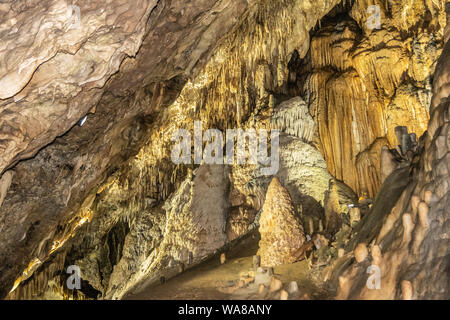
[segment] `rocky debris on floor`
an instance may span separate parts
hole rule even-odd
[[[274,276],[272,276],[270,285],[269,290],[269,292],[276,292],[280,290],[283,286],[283,283],[279,279]]]
[[[287,291],[283,290],[281,290],[280,293],[280,300],[288,300],[289,295]]]

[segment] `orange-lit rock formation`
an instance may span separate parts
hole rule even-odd
[[[436,68],[441,49],[445,22],[444,0],[353,0],[276,0],[128,1],[112,0],[106,9],[96,1],[76,1],[81,11],[81,29],[73,30],[65,23],[76,15],[76,7],[68,7],[63,0],[0,2],[0,84],[0,122],[0,298],[4,297],[14,287],[8,298],[121,298],[138,285],[160,283],[201,262],[257,226],[260,209],[274,203],[274,197],[265,198],[272,177],[259,176],[257,166],[214,167],[174,164],[170,158],[172,133],[179,128],[192,130],[194,120],[202,120],[204,129],[251,128],[280,129],[280,170],[276,175],[285,188],[283,221],[273,236],[286,237],[286,229],[293,228],[298,235],[305,234],[326,240],[322,250],[332,249],[341,226],[352,225],[346,247],[339,247],[339,255],[345,262],[334,274],[343,285],[338,297],[370,297],[353,289],[366,275],[366,264],[373,261],[397,271],[382,282],[393,281],[383,292],[386,298],[436,297],[447,288],[421,286],[422,282],[445,282],[442,277],[448,240],[447,205],[448,143],[445,102],[449,90],[446,54]],[[412,157],[396,158],[396,126],[405,126],[419,137],[429,128]],[[78,295],[65,289],[65,265],[78,264],[82,269],[84,289]],[[347,215],[349,205],[359,203],[354,193],[376,199],[370,213],[356,207]],[[379,5],[381,29],[370,28],[368,6]],[[305,240],[301,237],[289,240],[284,262],[293,262],[290,247],[297,247]],[[362,242],[367,250],[358,250],[359,264],[353,264],[353,251]],[[338,253],[333,251],[324,261],[332,266]],[[291,212],[295,212],[302,223],[293,224]],[[84,115],[89,116],[83,126],[76,125]],[[427,261],[438,256],[436,265]],[[435,69],[434,85],[430,82]]]
[[[437,64],[433,86],[433,103],[430,109],[430,119],[427,131],[421,140],[421,154],[419,163],[411,168],[412,174],[411,180],[390,212],[385,212],[382,218],[383,224],[375,228],[377,232],[363,235],[368,243],[371,243],[372,258],[361,264],[352,263],[342,271],[337,271],[341,278],[337,297],[341,299],[448,299],[450,293],[449,278],[450,249],[449,245],[450,223],[450,213],[449,209],[450,193],[449,179],[450,173],[449,151],[450,147],[450,104],[448,98],[450,92],[446,89],[449,85],[448,76],[449,72],[450,42],[447,41],[442,54]],[[372,264],[378,265],[381,271],[380,288],[376,291],[365,285],[368,276],[365,270]],[[450,5],[447,3],[448,20],[450,24]],[[379,198],[387,197],[386,193],[380,191]]]
[[[277,177],[274,177],[269,185],[261,215],[259,231],[261,235],[259,246],[258,254],[261,258],[261,265],[269,267],[296,262],[299,258],[296,254],[301,248],[306,241],[303,227],[295,217],[295,211],[289,193],[281,184]]]
[[[444,18],[443,1],[438,4],[419,1],[389,1],[356,1],[348,12],[336,10],[312,36],[309,56],[306,65],[299,69],[310,73],[304,80],[304,90],[310,98],[310,110],[315,119],[317,142],[327,162],[328,168],[335,177],[350,186],[360,195],[367,194],[373,198],[381,185],[380,166],[380,152],[383,146],[387,145],[392,148],[398,144],[395,134],[395,126],[408,126],[409,132],[414,132],[418,137],[425,132],[429,116],[429,107],[431,99],[431,76],[434,70],[436,60],[440,52]],[[373,13],[368,10],[368,5],[377,5],[380,10],[380,28],[369,28]],[[426,13],[431,18],[425,19]]]

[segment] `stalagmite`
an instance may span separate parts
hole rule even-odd
[[[360,221],[361,215],[360,216],[360,211],[359,207],[353,207],[349,209],[350,221],[350,225],[352,225],[352,226],[356,223]]]
[[[411,215],[409,213],[405,213],[402,217],[403,231],[403,243],[406,245],[410,242],[411,238],[411,233],[414,227],[414,223],[413,223]]]
[[[261,258],[261,264],[264,266],[276,266],[281,264],[294,263],[298,258],[295,254],[302,246],[306,240],[302,225],[298,222],[294,216],[294,210],[290,196],[287,190],[282,186],[277,177],[274,177],[271,182],[268,188],[260,219],[260,229],[261,239],[259,245],[258,254]]]
[[[428,216],[429,209],[427,204],[424,202],[420,202],[418,208],[420,225],[425,228],[428,228],[429,225]]]
[[[288,300],[289,294],[287,291],[283,290],[281,290],[280,293],[280,300]]]
[[[403,280],[401,283],[401,287],[402,297],[403,300],[411,300],[413,296],[413,288],[411,282],[407,280]]]
[[[398,164],[398,163],[395,159],[394,155],[391,152],[387,146],[383,146],[381,151],[380,164],[380,168],[381,180],[383,183],[385,179],[397,168]]]
[[[140,284],[163,293],[171,286],[170,277],[197,276],[197,272],[182,274],[196,265],[221,271],[198,275],[206,287],[186,290],[186,281],[176,281],[174,297],[185,294],[208,295],[225,286],[231,296],[261,294],[260,298],[292,299],[302,295],[291,275],[304,284],[303,275],[310,277],[326,295],[338,289],[338,298],[401,298],[442,298],[447,292],[445,259],[448,255],[448,101],[449,85],[447,32],[444,28],[444,2],[413,0],[381,2],[382,26],[376,30],[368,30],[367,0],[343,1],[280,1],[210,0],[180,2],[145,0],[124,5],[122,0],[111,0],[105,10],[97,11],[97,1],[76,1],[82,10],[82,27],[77,31],[53,24],[65,7],[64,1],[1,1],[0,30],[10,30],[0,36],[6,41],[0,51],[0,175],[0,298],[120,299],[135,294]],[[277,172],[270,176],[257,175],[261,165],[173,163],[171,136],[180,131],[191,134],[196,120],[202,123],[203,131],[231,129],[281,131],[279,150],[269,143],[266,152],[279,156]],[[83,269],[83,290],[69,292],[65,287],[65,266],[74,263]],[[383,283],[379,291],[366,288],[367,266],[381,268]],[[227,255],[242,245],[245,258],[227,262]],[[230,281],[222,274],[244,265],[244,273]],[[290,283],[284,291],[281,279]],[[308,261],[293,264],[306,256]]]
[[[0,178],[0,209],[1,207],[3,202],[6,196],[8,190],[11,184],[14,173],[13,172],[13,171],[8,170],[10,171],[6,171]]]
[[[226,261],[226,257],[225,253],[221,253],[220,258],[220,264],[225,264]]]
[[[277,128],[286,133],[297,137],[307,142],[312,142],[314,137],[315,128],[315,124],[313,119],[309,113],[308,107],[301,97],[297,97],[279,104],[272,117],[273,128]]]
[[[350,282],[348,278],[344,276],[339,276],[338,280],[339,284],[339,291],[337,297],[337,299],[346,299],[348,295],[350,288],[351,283]]]
[[[253,266],[254,270],[256,270],[260,267],[261,263],[261,257],[257,255],[254,255],[253,258]]]
[[[380,67],[382,56],[378,54],[378,59],[373,66],[377,73],[361,73],[376,80],[376,87],[381,83],[384,92],[391,100],[386,111],[387,137],[390,147],[399,144],[397,156],[402,165],[393,173],[398,173],[403,170],[408,173],[404,188],[398,191],[399,196],[393,201],[391,209],[384,209],[392,194],[385,183],[378,194],[371,211],[376,214],[377,223],[358,234],[357,238],[369,240],[383,246],[383,253],[381,270],[382,282],[380,290],[368,290],[366,286],[367,276],[354,271],[359,269],[357,262],[351,262],[346,267],[336,266],[336,285],[340,284],[338,298],[373,299],[445,299],[448,294],[448,277],[445,271],[448,258],[448,211],[446,207],[448,200],[448,169],[443,167],[439,169],[439,161],[448,150],[448,145],[438,140],[443,131],[447,132],[449,101],[445,99],[450,91],[444,89],[448,84],[450,48],[448,43],[435,55],[441,55],[435,67],[431,67],[433,59],[425,58],[422,54],[435,34],[429,28],[423,28],[424,33],[413,31],[418,39],[397,52],[405,50],[413,54],[411,59],[398,64],[393,69],[410,74],[415,80],[407,84],[400,84],[400,73],[387,71]],[[413,30],[411,18],[418,8],[404,11],[405,5],[412,7],[419,6],[438,18],[435,23],[443,27],[445,18],[443,10],[445,1],[436,6],[411,0],[404,2],[390,2],[390,13],[393,19],[385,18],[383,25],[393,24],[408,32]],[[433,80],[433,87],[416,90],[414,82],[418,82]],[[380,38],[386,41],[390,31],[380,29],[377,33]],[[448,41],[450,14],[447,14],[447,26],[443,33],[445,41]],[[364,55],[373,55],[371,51],[365,51],[355,61],[364,63]],[[344,291],[344,278],[352,283],[351,290]],[[352,12],[352,18],[365,19],[358,15],[357,5]],[[391,77],[391,86],[387,91],[384,83],[387,77]],[[392,50],[380,49],[391,55],[386,57],[386,61],[395,56]],[[372,247],[372,258],[374,263],[377,258]],[[414,277],[414,281],[404,279],[404,277]],[[406,16],[398,20],[400,12]],[[450,12],[450,5],[446,5],[447,12]],[[408,129],[415,134],[408,133]]]
[[[428,205],[430,205],[432,201],[433,197],[433,195],[432,191],[427,190],[424,195],[424,202]]]
[[[366,244],[362,243],[360,243],[355,249],[354,254],[356,261],[359,263],[363,262],[366,259],[368,255],[368,250]]]

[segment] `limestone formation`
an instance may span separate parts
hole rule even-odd
[[[377,245],[376,245],[372,247],[371,250],[372,261],[374,265],[381,266],[382,260],[382,255],[380,247]]]
[[[355,250],[354,254],[355,256],[355,260],[359,263],[363,262],[366,258],[368,254],[367,246],[365,244],[361,243],[360,245],[359,243]]]
[[[399,165],[399,161],[396,159],[395,154],[394,152],[390,150],[387,146],[383,146],[381,150],[380,163],[380,172],[381,182],[384,182],[387,177],[396,169],[397,169]]]
[[[288,300],[289,294],[287,291],[283,290],[281,290],[280,293],[280,300]]]
[[[47,1],[1,4],[1,29],[8,38],[3,48],[19,47],[29,39],[34,42],[22,52],[10,56],[11,49],[0,53],[25,64],[16,84],[27,84],[13,97],[0,100],[1,126],[1,172],[23,159],[14,168],[16,178],[0,210],[0,225],[8,225],[8,231],[2,230],[0,256],[5,265],[0,266],[0,296],[6,295],[16,279],[35,257],[39,248],[48,244],[52,248],[65,251],[71,237],[81,238],[80,225],[88,221],[80,207],[86,198],[94,196],[94,207],[98,201],[107,207],[111,197],[102,200],[105,191],[121,190],[120,210],[125,221],[133,221],[135,212],[142,208],[159,207],[181,184],[186,176],[186,168],[173,166],[170,162],[170,136],[176,128],[189,127],[194,119],[203,120],[205,127],[235,127],[242,124],[253,111],[274,100],[266,90],[278,90],[288,78],[288,65],[294,48],[304,57],[309,47],[309,31],[316,23],[339,0],[328,0],[323,3],[305,3],[288,0],[259,2],[210,0],[193,3],[145,1],[132,4],[114,0],[103,13],[96,2],[80,1],[70,9],[59,1]],[[80,9],[82,28],[65,33],[67,20],[78,21],[77,5]],[[12,63],[7,66],[8,77],[17,73],[21,64]],[[118,211],[110,209],[104,220],[117,221]],[[91,112],[82,127],[73,126]],[[37,57],[48,59],[45,63],[32,59]],[[105,272],[109,274],[112,267],[107,262]],[[145,257],[135,263],[148,264]],[[48,46],[38,45],[45,38]],[[246,78],[241,76],[244,69],[248,70]],[[25,235],[27,244],[18,241]],[[126,189],[130,186],[132,191],[126,197]],[[159,229],[164,229],[164,222],[160,222]],[[115,175],[122,177],[120,181],[115,181]],[[88,248],[80,255],[88,255]],[[125,277],[127,268],[121,269]],[[240,90],[249,85],[252,89]],[[125,212],[124,207],[134,208]],[[135,179],[126,179],[128,174]],[[184,253],[188,258],[193,253]]]
[[[276,128],[290,135],[295,136],[306,142],[311,142],[314,140],[315,124],[313,119],[309,113],[308,105],[299,97],[294,98],[284,102],[277,106],[271,120],[273,124],[272,128]]]
[[[228,240],[232,241],[239,237],[243,235],[248,231],[249,227],[254,221],[257,213],[256,210],[250,207],[238,206],[240,207],[232,209],[228,216],[226,230]]]
[[[352,1],[238,0],[166,1],[146,0],[74,1],[45,0],[39,1],[0,1],[0,259],[0,299],[118,299],[153,284],[168,285],[172,277],[211,258],[220,261],[218,254],[231,248],[260,226],[262,238],[260,252],[262,266],[294,262],[312,251],[320,263],[308,263],[308,275],[320,277],[323,267],[327,268],[327,288],[337,289],[337,299],[448,299],[449,293],[448,263],[449,249],[449,105],[450,25],[445,26],[450,7],[444,0],[356,0]],[[171,159],[172,136],[179,128],[192,132],[194,121],[202,121],[203,129],[280,129],[279,169],[274,178],[260,175],[261,165],[174,164]],[[266,292],[274,269],[237,279],[232,288]],[[76,292],[66,289],[65,266],[76,265],[82,269],[84,288]],[[368,265],[378,265],[381,270],[381,290],[369,290],[366,285]],[[381,28],[372,28],[368,5],[380,7]],[[283,297],[282,284],[276,281],[277,293],[262,297]],[[356,194],[374,200],[359,203]],[[302,224],[312,239],[306,242]],[[297,295],[310,300],[309,293]],[[284,296],[292,298],[290,287]]]
[[[359,222],[361,218],[361,214],[360,209],[359,207],[351,207],[349,211],[350,221],[350,225],[354,225],[354,224]]]
[[[261,235],[259,246],[258,254],[261,258],[261,264],[266,267],[292,263],[298,260],[294,253],[302,247],[306,240],[302,226],[295,217],[295,213],[289,193],[281,184],[278,178],[274,177],[269,186],[261,215],[259,231]]]
[[[419,137],[424,133],[429,117],[428,109],[431,98],[430,80],[434,69],[434,63],[442,50],[439,40],[442,36],[442,29],[436,34],[433,26],[444,25],[443,0],[436,5],[413,0],[406,1],[390,1],[388,6],[382,0],[370,2],[356,0],[349,11],[345,4],[330,13],[330,20],[324,22],[312,36],[310,54],[307,65],[299,63],[299,69],[310,74],[301,80],[310,100],[306,99],[315,122],[316,137],[331,174],[348,185],[360,195],[366,191],[370,197],[374,197],[389,169],[385,168],[385,173],[380,173],[380,150],[385,144],[394,149],[397,143],[394,127],[405,126]],[[375,30],[369,30],[367,26],[370,15],[367,9],[370,4],[380,7],[381,27]],[[425,12],[429,12],[433,18],[428,27],[415,31],[412,21],[419,21]],[[402,40],[401,31],[412,30],[414,35],[406,41]],[[348,12],[347,18],[331,19]],[[406,10],[410,16],[416,14],[416,18],[407,18]],[[408,74],[408,80],[404,78],[403,74]],[[405,8],[416,8],[409,11]]]
[[[225,253],[222,253],[220,256],[220,264],[224,264],[226,261],[226,257]]]
[[[266,288],[265,288],[264,284],[260,284],[258,287],[258,292],[259,294],[263,294]]]
[[[402,299],[405,300],[411,300],[413,296],[413,290],[411,282],[406,280],[403,280],[401,283]]]
[[[365,235],[366,240],[370,242],[374,241],[376,245],[384,249],[382,259],[382,270],[390,270],[382,273],[380,290],[368,290],[364,285],[367,277],[362,277],[356,272],[358,267],[352,264],[340,271],[339,279],[347,279],[348,286],[341,285],[338,291],[338,297],[346,299],[447,299],[450,292],[449,286],[448,265],[449,248],[448,244],[449,224],[449,174],[448,170],[438,171],[437,166],[444,164],[448,167],[449,163],[443,155],[448,152],[449,144],[443,145],[438,142],[442,134],[446,135],[448,140],[448,129],[450,103],[444,99],[449,93],[445,88],[448,84],[448,58],[450,54],[450,48],[447,42],[436,66],[433,91],[433,98],[430,110],[430,119],[427,132],[419,141],[420,159],[417,165],[410,168],[412,177],[394,206],[392,212],[386,214],[382,227],[376,227],[375,231]],[[380,254],[372,251],[373,260],[380,260]],[[381,191],[377,198],[384,198],[388,195]],[[447,26],[445,38],[448,42],[448,27]],[[450,6],[447,6],[450,13]]]
[[[298,293],[299,290],[298,285],[296,281],[291,281],[288,286],[288,293],[292,295],[293,294]]]
[[[11,171],[7,171],[1,176],[0,183],[0,208],[2,204],[4,199],[5,199],[7,192],[11,184],[14,173]]]
[[[261,257],[259,255],[255,255],[254,257],[253,255],[253,269],[256,270],[259,268],[260,268],[261,262]]]

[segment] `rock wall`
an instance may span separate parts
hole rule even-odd
[[[230,241],[246,233],[257,221],[271,177],[260,176],[257,166],[214,167],[173,164],[170,158],[172,132],[179,128],[192,131],[194,120],[201,120],[204,128],[231,128],[280,129],[280,169],[277,176],[291,195],[293,208],[305,227],[305,233],[327,232],[332,239],[339,227],[339,219],[357,199],[350,187],[360,195],[374,196],[380,185],[379,152],[384,145],[395,146],[395,125],[407,125],[420,136],[428,119],[432,73],[441,48],[444,2],[408,0],[408,7],[397,1],[375,1],[382,9],[382,27],[379,31],[366,29],[368,1],[350,1],[336,7],[339,1],[225,1],[178,1],[142,2],[140,7],[115,1],[114,13],[122,12],[111,24],[125,24],[123,28],[93,30],[103,35],[92,38],[94,49],[83,51],[90,42],[81,42],[81,49],[71,54],[61,52],[35,70],[31,80],[21,92],[0,101],[1,129],[0,149],[4,147],[0,171],[5,172],[0,181],[0,297],[6,295],[16,281],[8,298],[119,298],[145,284],[164,280],[206,259]],[[81,266],[84,289],[78,296],[64,289],[65,269],[72,264]],[[0,9],[13,16],[23,12],[22,21],[35,7],[56,8],[61,2],[40,1],[12,10],[13,3],[0,4]],[[111,68],[106,70],[106,60],[89,62],[91,56],[99,57],[105,46],[113,56]],[[110,52],[110,40],[116,44],[131,43],[133,48]],[[83,9],[89,4],[80,1],[82,21],[97,21]],[[431,109],[432,121],[428,132],[441,126]],[[445,97],[446,81],[438,84],[440,92],[435,100]],[[83,127],[73,125],[89,112]],[[137,34],[129,43],[126,34]],[[39,104],[48,113],[39,113]],[[70,78],[71,86],[61,85]],[[137,28],[131,22],[138,18]],[[39,119],[38,127],[32,117]]]
[[[121,64],[121,68],[107,84],[108,90],[82,128],[76,127],[37,154],[35,158],[21,162],[13,168],[17,175],[1,208],[1,225],[8,226],[8,231],[1,234],[3,263],[0,281],[3,295],[11,288],[13,280],[31,263],[30,271],[18,278],[15,287],[25,279],[30,283],[29,276],[38,268],[46,268],[45,261],[61,251],[68,252],[71,238],[80,239],[84,233],[80,231],[99,214],[96,208],[102,197],[102,193],[109,190],[118,175],[125,189],[130,183],[137,188],[128,189],[129,196],[120,203],[126,208],[125,221],[132,221],[133,213],[153,201],[159,206],[180,186],[187,173],[186,168],[174,166],[170,161],[171,135],[177,127],[191,129],[194,119],[203,121],[204,128],[210,127],[224,129],[226,123],[233,127],[253,124],[248,121],[251,114],[270,113],[266,103],[271,99],[267,88],[284,87],[290,53],[295,49],[306,54],[309,37],[308,30],[338,1],[312,2],[286,1],[281,2],[261,1],[251,4],[248,12],[242,12],[242,2],[201,3],[203,7],[193,7],[184,11],[185,19],[181,19],[182,2],[160,3],[151,13],[147,26],[149,31],[135,59],[128,58]],[[214,41],[234,22],[239,22],[232,32],[220,41],[211,56],[207,54]],[[105,210],[109,222],[103,228],[106,234],[112,229],[117,218],[115,212]],[[201,69],[201,74],[186,82],[185,76]],[[91,285],[105,290],[94,277]],[[174,47],[153,45],[155,43],[174,43]],[[17,219],[22,221],[21,227],[10,222]],[[255,202],[263,202],[265,190]],[[238,17],[244,14],[242,21],[229,17]],[[148,258],[147,251],[143,249],[144,260]],[[128,175],[139,178],[130,182]],[[20,241],[26,229],[25,242]],[[88,255],[90,248],[81,249]],[[34,264],[37,255],[42,258]],[[199,46],[198,50],[192,50],[192,46]],[[177,23],[184,23],[185,27],[180,27]],[[202,70],[202,62],[208,63]],[[141,88],[134,92],[129,88]],[[223,26],[221,18],[227,20]]]
[[[420,162],[411,168],[411,180],[390,212],[386,210],[380,220],[382,222],[370,232],[364,232],[358,245],[369,248],[370,255],[365,254],[357,258],[358,254],[355,243],[347,249],[354,250],[355,261],[351,250],[338,264],[335,270],[339,283],[337,298],[344,299],[448,299],[450,292],[449,270],[450,266],[449,236],[450,230],[450,212],[448,208],[450,196],[449,181],[449,150],[450,146],[449,113],[450,109],[448,85],[450,46],[446,33],[447,42],[437,64],[433,85],[433,102],[430,109],[430,119],[427,131],[421,139],[421,153]],[[367,284],[368,275],[365,270],[372,264],[380,269],[380,285],[378,289],[372,289]],[[450,5],[447,4],[447,18],[450,22]],[[379,197],[383,198],[389,195],[381,190]],[[389,183],[399,183],[394,180]]]
[[[122,0],[99,2],[84,0],[73,5],[61,0],[19,2],[4,0],[0,6],[1,17],[0,30],[3,39],[0,49],[0,87],[1,143],[0,174],[20,160],[32,157],[39,150],[67,131],[88,113],[93,111],[105,92],[111,92],[116,96],[130,96],[144,86],[178,77],[192,76],[205,62],[216,42],[236,24],[251,2],[243,1],[208,1],[194,2],[187,6],[182,0],[166,1],[146,0],[130,2]],[[131,114],[141,111],[130,107],[127,113]],[[119,118],[114,118],[113,125],[119,124]]]
[[[307,59],[297,66],[297,83],[302,86],[312,115],[316,124],[316,137],[318,145],[326,160],[331,174],[348,185],[360,195],[374,197],[378,191],[382,181],[380,174],[380,151],[385,144],[392,148],[399,144],[394,131],[397,126],[407,126],[409,131],[420,137],[426,129],[429,118],[432,77],[437,59],[442,49],[441,41],[445,22],[444,1],[383,1],[352,1],[334,9],[322,20],[322,24],[312,34],[310,51]],[[369,5],[375,5],[379,12],[379,26],[374,11],[370,10]]]

